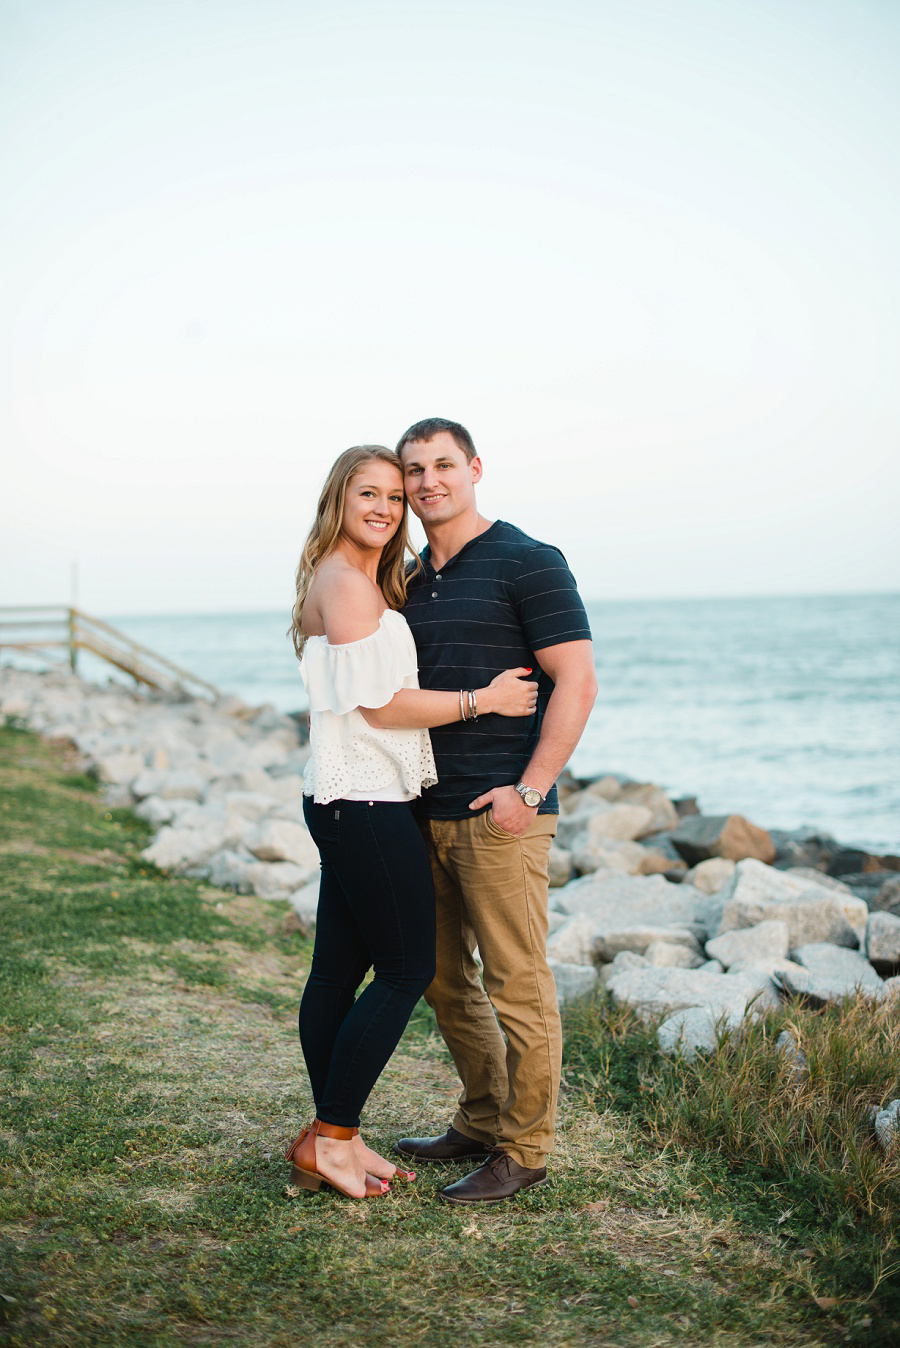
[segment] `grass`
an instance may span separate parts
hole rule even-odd
[[[900,1339],[896,1235],[899,1164],[885,1160],[871,1141],[865,1110],[900,1093],[897,1032],[888,1015],[849,1006],[824,1013],[782,1012],[695,1064],[659,1059],[651,1029],[601,998],[566,1012],[566,1070],[552,1183],[497,1209],[459,1210],[436,1202],[438,1191],[460,1168],[429,1169],[385,1199],[356,1204],[327,1193],[287,1198],[282,1149],[312,1112],[294,1024],[310,946],[284,925],[287,908],[152,872],[139,858],[149,832],[130,812],[110,810],[65,750],[9,726],[0,730],[0,1039],[0,1340],[15,1345],[291,1345],[495,1345],[528,1342],[562,1345],[889,1345]],[[456,1078],[427,1008],[421,1006],[366,1109],[367,1134],[385,1150],[400,1132],[442,1131],[452,1114]],[[809,1078],[798,1083],[771,1044],[788,1018],[810,1061]]]

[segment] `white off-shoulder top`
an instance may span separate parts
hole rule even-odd
[[[353,642],[333,646],[324,635],[307,637],[299,669],[309,696],[311,755],[304,774],[304,794],[312,796],[318,805],[337,799],[410,800],[438,781],[429,733],[424,729],[385,729],[369,726],[359,709],[383,707],[402,688],[418,688],[417,655],[411,631],[400,612],[386,609],[374,634]]]

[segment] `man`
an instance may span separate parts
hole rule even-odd
[[[481,1160],[475,1171],[442,1191],[441,1198],[454,1203],[496,1202],[546,1180],[546,1156],[552,1148],[561,1059],[561,1032],[555,985],[546,958],[549,853],[558,815],[555,781],[578,742],[597,693],[590,632],[584,608],[562,554],[503,521],[490,522],[479,513],[474,492],[483,470],[469,432],[458,423],[433,417],[410,427],[398,444],[410,506],[423,523],[429,544],[422,554],[423,568],[411,581],[405,615],[416,639],[422,688],[470,689],[483,686],[503,669],[539,666],[538,710],[532,718],[477,717],[477,709],[463,704],[467,719],[431,731],[440,782],[423,796],[421,808],[437,893],[437,973],[426,994],[464,1086],[453,1125],[440,1138],[401,1139],[395,1150],[420,1160]],[[483,986],[474,955],[476,945],[483,963]]]

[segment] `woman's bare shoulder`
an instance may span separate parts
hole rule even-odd
[[[377,629],[386,605],[384,597],[379,587],[358,569],[338,558],[329,558],[319,568],[304,606],[304,616],[311,603],[310,619],[318,617],[317,627],[323,630],[331,644],[345,644],[370,635]]]

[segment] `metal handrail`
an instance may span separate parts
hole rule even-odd
[[[86,651],[102,659],[141,683],[158,691],[187,693],[199,689],[216,699],[223,696],[214,685],[182,668],[166,657],[136,641],[105,621],[74,607],[60,605],[0,606],[0,648],[30,653],[38,653],[61,647],[68,648],[70,669],[76,673],[78,651]],[[64,627],[65,634],[61,639],[55,635],[41,638],[4,640],[4,631],[36,628]],[[55,618],[40,619],[8,615],[34,614],[39,612],[59,615]],[[111,636],[119,647],[109,641]]]

